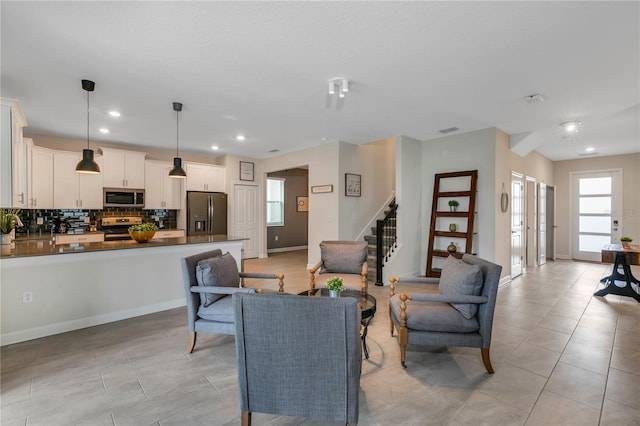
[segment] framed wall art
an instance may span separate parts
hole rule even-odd
[[[254,163],[250,162],[248,162],[240,161],[239,173],[239,177],[241,181],[254,181]]]
[[[359,174],[345,173],[345,196],[361,197],[361,175]]]
[[[311,193],[317,194],[318,193],[329,193],[333,192],[333,185],[321,185],[317,186],[311,186]]]
[[[308,196],[297,196],[296,199],[296,212],[309,212]]]

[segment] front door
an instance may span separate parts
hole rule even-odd
[[[538,193],[538,265],[542,265],[546,263],[547,229],[547,205],[546,194],[547,196],[546,184],[539,182]]]
[[[621,188],[622,182],[620,170],[609,170],[607,171],[572,173],[571,199],[572,203],[572,258],[578,260],[601,261],[601,251],[604,245],[619,241],[622,209]]]

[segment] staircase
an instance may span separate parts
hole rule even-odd
[[[385,216],[384,219],[378,220],[376,226],[371,228],[372,234],[363,237],[368,244],[368,255],[367,259],[368,269],[368,281],[374,283],[379,286],[383,285],[382,280],[382,268],[395,248],[397,240],[396,233],[396,215],[397,205],[394,198],[389,205],[389,209],[384,211]],[[380,256],[381,262],[377,261]]]

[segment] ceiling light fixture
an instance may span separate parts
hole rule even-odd
[[[334,95],[337,91],[340,98],[345,98],[345,93],[349,92],[349,80],[345,78],[339,77],[341,78],[334,78],[329,81],[329,86],[328,95]]]
[[[582,122],[578,121],[568,121],[570,122],[565,122],[560,124],[561,127],[568,133],[577,133],[578,129]]]
[[[100,133],[107,134],[110,132],[108,129],[104,128],[100,128],[99,131]]]
[[[596,149],[593,147],[588,147],[584,150],[587,152],[592,152]]]
[[[82,79],[82,87],[87,93],[87,148],[83,149],[82,160],[77,165],[75,170],[79,173],[94,174],[100,174],[100,169],[94,158],[94,151],[89,148],[89,132],[90,124],[89,117],[90,119],[89,98],[89,93],[94,91],[95,85],[93,81]]]
[[[246,139],[244,135],[237,135],[236,138],[237,141],[244,141]]]
[[[120,117],[121,115],[121,113],[117,111],[109,111],[109,115],[113,117]]]
[[[219,150],[219,147],[217,145],[213,145],[211,148],[213,150]]]
[[[540,94],[531,94],[533,95],[525,96],[524,98],[525,102],[530,103],[539,103],[544,101],[544,99],[542,95]]]
[[[178,147],[179,135],[179,112],[182,111],[182,103],[177,102],[173,102],[173,110],[176,111],[176,156],[173,160],[174,167],[169,173],[169,178],[186,178],[186,173],[182,167],[182,161],[179,155]]]

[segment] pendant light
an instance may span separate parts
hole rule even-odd
[[[100,174],[100,169],[98,165],[94,160],[94,151],[89,148],[89,93],[94,91],[95,85],[93,81],[82,79],[82,87],[87,93],[87,148],[83,150],[82,160],[77,165],[75,169],[77,173],[94,174]]]
[[[177,102],[173,102],[173,110],[176,111],[176,156],[173,160],[174,165],[173,169],[169,173],[169,178],[186,178],[186,174],[182,166],[182,161],[179,155],[178,150],[179,128],[179,113],[182,109],[182,103]]]

